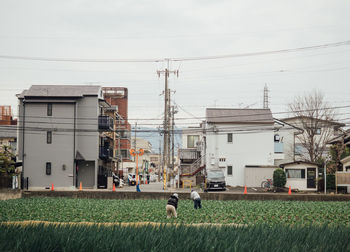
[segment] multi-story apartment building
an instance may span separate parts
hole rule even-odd
[[[71,189],[79,187],[81,183],[84,188],[94,188],[105,187],[107,183],[107,177],[111,167],[113,142],[104,132],[113,130],[113,120],[105,114],[105,109],[111,106],[103,98],[102,88],[98,86],[34,85],[17,96],[19,100],[18,141],[18,156],[22,163],[22,175],[24,179],[24,185],[32,189],[40,189],[49,187],[53,184],[57,188]]]
[[[16,153],[17,137],[17,120],[14,119],[12,113],[11,106],[0,106],[0,149],[4,146],[8,147],[7,150],[8,150],[14,154]]]
[[[124,167],[133,167],[130,163],[130,165],[126,164],[132,161],[130,154],[131,142],[131,126],[128,121],[128,89],[124,87],[103,87],[102,89],[105,100],[112,106],[117,107],[118,116],[114,123],[116,131],[119,135],[115,142],[115,147],[117,150],[115,157],[119,159],[118,168],[120,176],[127,175],[122,173]]]

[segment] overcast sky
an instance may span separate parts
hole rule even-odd
[[[0,0],[0,55],[55,58],[94,59],[143,59],[208,56],[260,52],[320,45],[350,40],[350,1],[277,1],[207,1],[178,1],[70,0],[35,0]],[[293,97],[317,89],[323,91],[327,100],[334,106],[350,106],[350,45],[298,52],[211,60],[170,62],[170,70],[179,70],[179,77],[170,76],[170,88],[177,91],[172,97],[178,105],[178,117],[196,117],[200,119],[205,116],[205,107],[262,108],[264,84],[269,88],[269,105],[273,113],[287,110],[287,103],[292,101]],[[0,104],[17,106],[16,94],[34,84],[90,84],[106,86],[121,86],[129,88],[129,119],[162,118],[164,97],[160,95],[164,87],[164,77],[158,78],[156,71],[164,69],[166,63],[88,63],[31,61],[0,58]],[[350,117],[350,108],[338,110],[344,118]],[[185,126],[194,120],[177,120],[178,126]],[[149,121],[149,123],[161,123],[161,121]]]

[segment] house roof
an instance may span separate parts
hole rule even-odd
[[[305,161],[294,161],[296,162],[292,162],[280,164],[281,169],[282,168],[288,165],[299,164],[306,164],[318,166],[318,164],[313,162]]]
[[[339,161],[343,164],[346,163],[349,161],[350,161],[350,156],[348,156]]]
[[[273,124],[274,122],[270,109],[238,109],[216,108],[206,108],[206,119],[208,123],[252,123],[269,124]]]
[[[287,125],[291,127],[296,129],[297,130],[302,131],[300,132],[301,134],[304,130],[298,127],[288,123],[282,120],[274,118],[274,121],[278,124],[280,124],[284,126],[285,125]]]
[[[350,142],[350,129],[347,130],[343,133],[338,136],[337,136],[333,138],[326,143],[330,144],[341,143],[343,140],[344,138],[344,143],[347,144],[349,144]]]
[[[342,123],[341,123],[331,120],[326,120],[319,118],[310,117],[306,116],[294,116],[296,117],[292,117],[281,119],[279,120],[282,121],[287,122],[289,121],[296,120],[300,119],[298,120],[304,119],[315,120],[329,124],[337,126],[343,127],[346,125]]]
[[[28,90],[24,90],[19,96],[18,94],[18,98],[33,97],[72,97],[93,96],[98,96],[100,92],[101,87],[99,86],[87,85],[32,85]]]

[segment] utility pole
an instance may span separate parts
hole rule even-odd
[[[136,134],[137,126],[137,122],[135,122],[134,137],[134,141],[133,142],[134,146],[134,150],[136,150]],[[136,159],[136,157],[134,157],[134,162]]]
[[[161,167],[163,168],[161,156],[162,156],[161,147],[161,139],[159,139],[159,152],[158,167],[158,182],[160,182],[160,179]]]
[[[168,87],[168,78],[170,73],[176,74],[178,77],[178,70],[174,71],[169,71],[169,59],[168,61],[168,65],[166,69],[161,71],[157,71],[159,78],[161,74],[164,74],[165,80],[164,101],[164,121],[163,125],[164,133],[163,138],[164,136],[163,151],[163,159],[162,157],[163,163],[163,189],[166,190],[167,180],[167,167],[169,167],[169,163],[170,161],[169,157],[170,153],[170,119],[170,91]]]
[[[175,159],[174,161],[175,144],[175,140],[174,142],[175,137],[173,136],[175,136],[174,131],[175,120],[174,119],[175,116],[174,116],[177,111],[175,110],[175,106],[172,106],[172,114],[171,112],[172,118],[172,149],[171,147],[172,151],[172,171],[173,179],[175,179],[174,176],[174,170],[175,170],[174,163]]]
[[[122,166],[122,158],[121,153],[121,134],[120,125],[121,127],[120,122],[120,115],[118,115],[118,124],[117,128],[118,136],[118,153],[117,157],[118,163],[118,176],[119,174],[120,166]],[[124,173],[123,168],[123,166],[122,168],[122,172]]]

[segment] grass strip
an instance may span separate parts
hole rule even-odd
[[[135,226],[90,224],[92,225],[67,225],[47,223],[10,224],[0,223],[0,251],[350,251],[350,227],[342,227],[290,226],[276,225],[272,227],[263,225],[239,227],[231,226],[191,226],[162,224],[158,225],[145,225]]]

